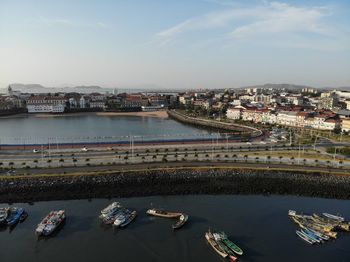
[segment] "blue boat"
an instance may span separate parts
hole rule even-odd
[[[25,211],[23,208],[11,207],[9,211],[9,214],[6,220],[7,225],[11,226],[17,224],[19,221],[21,217]]]
[[[314,241],[318,243],[320,243],[322,239],[321,238],[317,236],[309,230],[307,229],[301,229],[302,234],[303,233],[308,237]]]

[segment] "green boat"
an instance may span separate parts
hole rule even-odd
[[[235,254],[229,247],[224,244],[222,240],[216,240],[216,241],[220,248],[230,256],[236,258],[235,255]]]
[[[243,250],[235,244],[230,240],[228,238],[224,231],[219,233],[216,233],[215,236],[219,236],[220,237],[220,241],[224,244],[231,250],[235,253],[239,255],[243,255]]]

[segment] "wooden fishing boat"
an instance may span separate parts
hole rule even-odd
[[[315,241],[311,239],[306,235],[300,231],[296,230],[296,234],[302,239],[306,242],[310,244],[314,244],[315,242]]]
[[[178,229],[182,227],[187,221],[188,219],[188,215],[183,213],[183,214],[180,215],[179,218],[176,223],[172,226],[174,230],[175,229]]]
[[[238,255],[243,255],[243,250],[229,239],[225,232],[221,232],[219,233],[213,233],[214,237],[219,240],[223,242],[228,248]]]
[[[158,209],[153,208],[148,210],[145,212],[149,215],[161,217],[166,218],[177,218],[181,216],[182,214],[183,213],[175,212],[171,212],[165,211]]]
[[[205,233],[205,238],[206,238],[208,242],[212,247],[221,257],[226,258],[228,257],[231,261],[235,261],[237,258],[228,254],[229,253],[225,252],[215,240],[211,232],[209,231]]]

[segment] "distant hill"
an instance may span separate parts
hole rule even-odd
[[[48,93],[65,92],[90,93],[94,92],[105,93],[107,92],[112,93],[114,88],[106,88],[99,86],[95,85],[91,85],[85,86],[86,85],[72,87],[68,86],[64,87],[45,87],[39,84],[29,84],[13,83],[15,84],[10,84],[13,90],[20,91],[23,93]],[[136,92],[148,92],[165,91],[167,90],[159,86],[153,85],[144,85],[142,86],[133,86],[118,88],[117,89],[119,93],[125,92],[129,93]],[[7,93],[7,86],[0,89],[0,93]]]
[[[110,92],[113,90],[108,88],[103,88],[99,86],[86,86],[64,87],[61,88],[57,87],[45,87],[39,84],[29,84],[13,83],[15,84],[10,84],[13,90],[20,91],[23,93],[46,93],[67,92],[75,92],[84,93],[99,92],[103,93],[106,92]],[[7,86],[6,88],[0,89],[0,93],[6,93],[7,89]]]

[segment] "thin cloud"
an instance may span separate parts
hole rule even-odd
[[[214,2],[228,7],[223,10],[206,14],[188,19],[176,25],[159,32],[154,35],[154,42],[161,46],[163,46],[179,38],[186,33],[193,31],[200,31],[219,29],[227,30],[222,39],[230,40],[263,36],[268,35],[276,35],[282,33],[293,33],[297,34],[310,33],[328,37],[335,34],[336,30],[328,26],[324,21],[325,17],[332,15],[332,9],[322,6],[305,6],[301,7],[279,2],[262,1],[260,4],[254,6],[234,7],[230,5],[235,3],[231,1],[219,1],[215,0],[209,2]]]
[[[109,26],[105,23],[100,21],[96,22],[89,23],[70,19],[64,18],[49,18],[42,16],[37,17],[39,18],[31,19],[27,20],[28,23],[38,24],[42,24],[46,26],[52,27],[57,26],[65,27],[78,28],[106,28]]]
[[[322,20],[328,13],[325,8],[313,7],[296,7],[283,3],[275,2],[267,3],[266,12],[264,16],[251,23],[246,24],[235,28],[229,35],[235,38],[239,38],[267,34],[271,34],[285,32],[307,32],[326,35],[330,30],[322,22]]]

